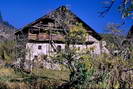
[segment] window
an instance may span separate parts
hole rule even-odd
[[[38,49],[41,50],[42,48],[41,44],[40,46],[39,44]]]
[[[38,56],[36,55],[35,54],[33,61],[36,60],[37,60]]]
[[[59,44],[57,47],[57,52],[60,52],[61,50],[61,46]]]

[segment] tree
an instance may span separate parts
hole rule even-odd
[[[128,60],[126,59],[131,59],[132,46],[130,40],[126,39],[125,34],[124,36],[125,32],[124,34],[123,30],[121,30],[120,26],[122,25],[118,24],[110,23],[112,24],[108,24],[106,28],[107,29],[107,33],[105,34],[103,34],[103,39],[108,43],[110,44],[107,44],[107,47],[112,55],[114,56],[118,56],[122,58],[120,59]]]
[[[1,14],[1,11],[0,13],[0,22],[3,22],[3,18]]]
[[[112,54],[115,54],[113,53],[112,52],[114,52],[114,48],[116,50],[117,48],[117,51],[119,50],[119,52],[118,52],[116,52],[120,54],[119,56],[123,57],[125,59],[130,59],[128,58],[131,52],[131,44],[127,44],[130,43],[132,43],[125,39],[127,38],[121,33],[122,29],[121,31],[120,28],[125,22],[121,23],[123,24],[109,24],[107,27],[107,28],[111,33],[112,36],[110,37],[112,37],[111,42],[113,43],[110,47],[112,46],[111,51]],[[104,17],[105,16],[106,16],[108,12],[113,8],[111,7],[116,7],[120,13],[122,18],[129,18],[133,19],[133,0],[106,0],[102,3],[104,4],[103,11],[100,12],[100,16]],[[113,6],[116,5],[118,6]],[[119,5],[118,3],[119,1]],[[115,4],[116,3],[118,4]]]
[[[100,12],[101,17],[102,16],[105,16],[111,9],[116,2],[119,1],[120,1],[120,4],[119,4],[115,7],[119,9],[118,10],[120,13],[122,17],[123,18],[127,17],[131,17],[132,20],[133,18],[133,0],[107,0],[103,2],[104,6],[104,10]]]
[[[88,55],[84,52],[79,52],[78,53],[79,49],[77,49],[75,45],[77,45],[79,43],[83,45],[85,41],[87,34],[86,30],[82,27],[82,24],[77,24],[77,25],[72,27],[66,35],[65,38],[65,43],[67,44],[65,44],[67,48],[63,50],[59,53],[58,51],[57,54],[54,55],[53,59],[57,61],[57,62],[61,64],[66,65],[67,69],[68,68],[70,72],[69,78],[70,76],[69,82],[69,86],[74,88],[77,89],[81,89],[86,86],[85,85],[85,84],[87,80],[88,74],[88,70],[85,64],[86,63],[82,63],[86,60],[88,60],[84,57],[82,56],[84,55]]]

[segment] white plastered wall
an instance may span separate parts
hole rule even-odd
[[[29,60],[33,60],[35,56],[44,55],[50,55],[53,51],[54,53],[53,49],[49,43],[27,43],[26,46],[27,51],[26,55],[26,59]],[[107,49],[103,46],[101,50],[100,41],[99,41],[94,38],[95,37],[89,36],[88,40],[91,41],[95,42],[93,44],[83,45],[75,45],[76,48],[80,48],[80,52],[81,51],[91,48],[89,49],[93,48],[93,53],[99,55],[97,54],[101,54],[101,52],[109,53]],[[57,43],[53,44],[57,47],[59,44],[63,50],[64,48],[65,50],[65,44],[60,44]],[[38,46],[41,46],[41,49],[38,49]],[[73,47],[73,45],[70,45],[70,47]]]

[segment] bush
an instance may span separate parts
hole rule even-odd
[[[0,51],[1,49],[0,54],[0,58],[5,61],[8,62],[9,62],[15,59],[15,42],[13,41],[5,41],[1,43],[0,44]]]

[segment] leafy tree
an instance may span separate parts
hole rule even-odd
[[[82,26],[82,24],[77,24],[77,25],[72,27],[67,34],[65,38],[66,39],[65,44],[66,42],[66,46],[67,48],[63,50],[59,53],[57,53],[54,57],[55,60],[60,63],[66,65],[70,72],[69,86],[72,88],[72,87],[76,89],[80,89],[86,86],[85,85],[85,84],[87,80],[88,74],[88,70],[85,63],[82,61],[88,60],[84,57],[82,56],[86,54],[85,52],[78,52],[79,50],[74,46],[79,43],[81,44],[82,43],[83,45],[86,39],[87,34],[85,29]]]
[[[80,43],[84,43],[88,34],[87,33],[85,29],[83,28],[82,24],[77,24],[77,26],[73,26],[69,29],[72,29],[68,31],[70,32],[66,35],[65,39],[66,37],[66,40],[65,40],[67,44],[73,44]]]

